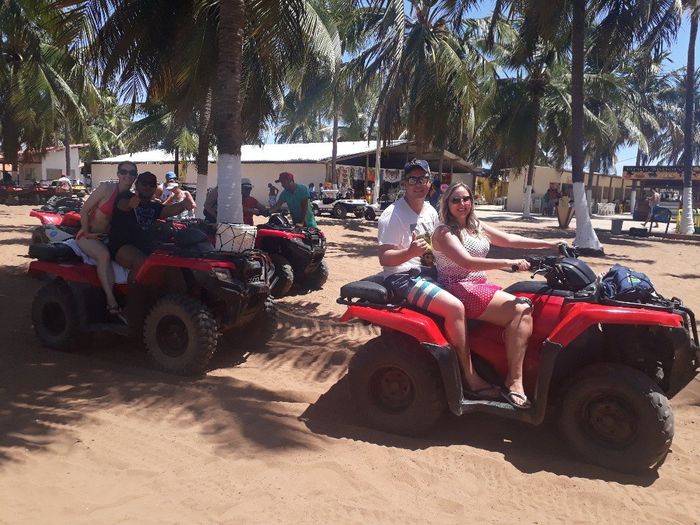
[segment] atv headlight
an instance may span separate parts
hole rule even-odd
[[[220,267],[216,267],[212,269],[214,274],[218,280],[228,283],[233,284],[233,278],[229,269]]]

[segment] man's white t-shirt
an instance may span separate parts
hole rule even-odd
[[[426,200],[419,215],[410,207],[405,198],[401,198],[387,208],[380,217],[378,223],[378,239],[379,245],[390,244],[402,249],[408,248],[412,241],[412,235],[414,230],[418,236],[428,233],[432,234],[439,224],[439,219],[436,211]],[[420,257],[415,257],[397,266],[385,266],[381,275],[386,277],[395,273],[408,271],[412,268],[420,267]]]

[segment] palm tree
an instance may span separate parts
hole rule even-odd
[[[696,75],[695,68],[695,48],[698,26],[698,18],[700,14],[700,3],[696,0],[685,0],[684,7],[689,11],[690,21],[690,30],[686,70],[685,101],[684,137],[683,174],[683,217],[680,230],[682,234],[694,234],[692,182],[693,171],[692,167],[694,155],[693,156],[694,137],[693,133],[694,127],[695,99],[695,79]]]

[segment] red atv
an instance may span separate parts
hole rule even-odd
[[[326,247],[326,240],[324,235],[319,229],[311,227],[300,228],[293,225],[283,214],[272,214],[268,222],[258,226],[255,247],[264,251],[269,254],[275,268],[274,275],[271,279],[271,294],[275,297],[281,297],[288,293],[292,286],[296,284],[299,288],[314,289],[321,289],[328,277],[328,268],[324,258]]]
[[[32,317],[35,330],[42,343],[55,349],[71,349],[78,345],[82,334],[93,332],[110,332],[143,340],[149,360],[159,369],[180,375],[195,375],[203,373],[216,349],[220,334],[229,330],[238,330],[237,339],[260,343],[270,337],[276,326],[276,313],[269,295],[268,273],[271,267],[269,259],[264,253],[254,250],[238,254],[214,251],[204,232],[193,227],[176,230],[174,243],[162,245],[148,257],[131,285],[115,285],[116,297],[125,309],[126,324],[109,316],[106,310],[106,301],[94,266],[83,264],[66,244],[30,245],[30,257],[38,259],[29,264],[29,275],[50,281],[36,295],[32,308]]]
[[[656,298],[646,304],[621,302],[604,297],[600,278],[566,246],[562,256],[529,258],[534,274],[543,274],[547,281],[524,281],[509,286],[506,291],[534,302],[534,326],[524,363],[524,386],[533,406],[528,410],[517,409],[505,402],[468,399],[464,396],[457,356],[445,339],[440,319],[407,304],[392,304],[390,292],[376,281],[365,280],[343,285],[338,302],[349,306],[342,318],[343,322],[356,318],[381,327],[382,335],[368,342],[354,357],[347,372],[352,393],[362,414],[373,426],[392,433],[417,434],[430,430],[447,408],[456,415],[479,412],[506,417],[535,425],[541,424],[549,407],[558,409],[560,429],[569,444],[587,460],[619,471],[638,472],[660,467],[666,457],[674,432],[673,417],[669,400],[695,377],[700,360],[700,349],[694,314],[677,299]],[[477,321],[468,323],[469,344],[477,372],[492,383],[501,385],[508,369],[501,327]]]

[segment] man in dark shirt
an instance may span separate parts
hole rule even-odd
[[[109,249],[112,256],[119,264],[130,270],[130,279],[135,275],[153,246],[148,231],[157,219],[163,219],[195,208],[195,204],[191,197],[187,197],[181,202],[165,206],[158,200],[154,198],[157,182],[156,176],[150,172],[142,172],[138,177],[135,183],[136,194],[129,191],[120,194],[117,198],[113,214],[109,240]]]

